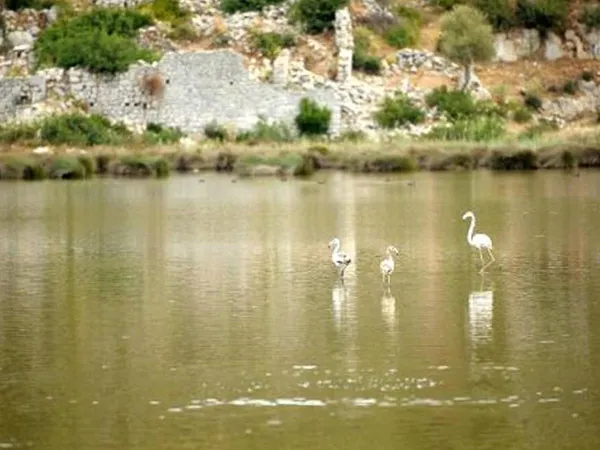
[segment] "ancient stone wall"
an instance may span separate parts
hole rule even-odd
[[[91,112],[99,113],[115,120],[121,120],[130,125],[143,127],[147,122],[155,122],[180,128],[187,133],[200,133],[209,122],[215,121],[242,129],[251,128],[262,116],[268,119],[292,123],[297,113],[300,99],[305,96],[329,107],[332,112],[331,132],[336,135],[340,127],[340,106],[330,91],[318,89],[306,92],[289,91],[281,87],[252,80],[243,65],[241,56],[231,51],[223,50],[214,52],[168,53],[155,65],[134,65],[128,71],[114,77],[98,77],[77,69],[44,71],[34,77],[0,79],[0,122],[20,118],[21,105],[34,103],[46,99],[46,92],[69,95],[87,104]],[[38,86],[35,95],[31,86]]]

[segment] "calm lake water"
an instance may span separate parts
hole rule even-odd
[[[0,448],[161,450],[168,449],[459,449],[599,449],[600,437],[600,173],[584,171],[579,178],[560,173],[500,174],[482,172],[375,176],[320,174],[308,181],[267,179],[231,181],[229,176],[212,174],[159,180],[105,180],[0,184]],[[466,242],[467,224],[460,216],[471,208],[477,216],[477,230],[492,236],[497,261],[483,277],[478,274],[479,256]],[[344,286],[337,281],[327,244],[335,235],[355,261],[348,269]],[[383,288],[377,267],[386,245],[395,244],[400,252],[389,293]]]

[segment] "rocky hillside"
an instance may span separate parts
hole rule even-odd
[[[99,102],[81,94],[87,75],[72,72],[82,66],[101,77],[116,76],[131,63],[145,60],[148,67],[155,67],[160,56],[169,52],[192,53],[226,49],[240,55],[254,87],[270,85],[288,92],[311,92],[315,99],[331,96],[328,106],[339,105],[340,121],[334,134],[359,131],[371,134],[427,134],[450,115],[431,91],[447,85],[451,90],[461,85],[463,69],[437,52],[442,15],[457,4],[467,3],[480,9],[494,28],[494,53],[490,61],[474,64],[468,88],[476,101],[492,104],[504,108],[503,117],[509,117],[509,128],[520,130],[542,122],[562,126],[566,123],[597,119],[599,90],[596,81],[600,75],[600,7],[591,2],[554,0],[434,0],[428,1],[352,0],[157,0],[150,2],[134,0],[75,0],[71,1],[7,0],[1,15],[0,56],[0,81],[25,78],[34,74],[42,77],[45,91],[49,89],[53,94],[39,96],[38,106],[21,115],[18,107],[2,118],[21,120],[56,111],[99,107]],[[90,32],[74,39],[68,50],[55,49],[61,34],[47,32],[48,28],[71,21],[95,6],[126,8],[151,17],[147,23],[133,16],[111,27],[128,27],[108,69],[97,60],[93,67],[80,55],[86,52],[85,42],[103,42],[93,48],[112,45],[109,38]],[[387,98],[388,112],[409,106],[423,113],[417,120],[383,120]],[[287,107],[276,117],[288,119],[290,98],[277,96]],[[250,124],[251,119],[236,120],[236,124]],[[392,103],[399,92],[403,96],[400,102]],[[16,84],[11,80],[9,92],[14,93]],[[76,91],[72,85],[73,77],[78,78]],[[51,72],[47,66],[63,67]],[[166,125],[180,125],[183,119]]]

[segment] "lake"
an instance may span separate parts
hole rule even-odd
[[[385,176],[321,173],[309,180],[241,179],[234,183],[229,175],[205,174],[160,180],[99,179],[79,182],[0,183],[0,448],[161,450],[170,449],[459,449],[599,449],[600,437],[600,175],[584,170],[579,178],[562,172],[478,173],[423,173]],[[478,253],[466,243],[469,222],[460,219],[467,209],[476,212],[477,230],[491,235],[497,261],[481,276]],[[336,235],[354,260],[339,283],[327,244]],[[383,286],[378,267],[386,246],[392,244],[400,250],[389,289]]]

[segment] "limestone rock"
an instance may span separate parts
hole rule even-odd
[[[23,31],[13,31],[7,34],[7,39],[8,43],[13,47],[19,47],[23,49],[27,48],[31,48],[34,42],[34,38],[29,32]]]
[[[552,61],[563,57],[562,42],[559,36],[552,32],[549,32],[547,37],[545,41],[544,50],[544,56],[546,60]]]

